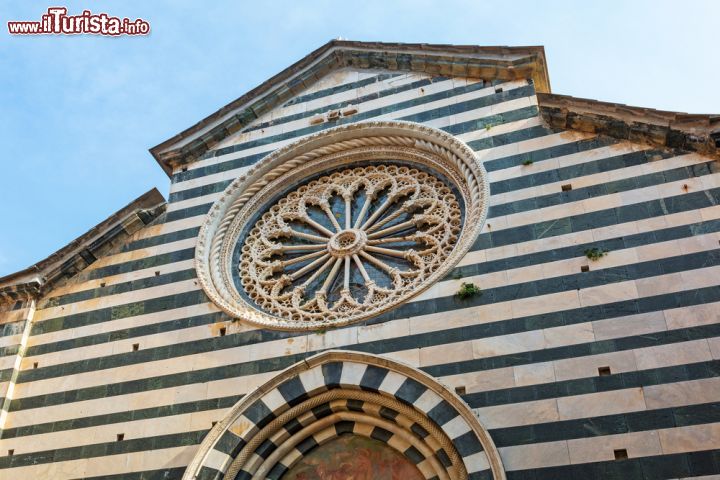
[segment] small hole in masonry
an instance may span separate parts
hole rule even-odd
[[[185,172],[189,169],[188,168],[187,166],[183,166],[181,170],[184,172]]]
[[[226,329],[227,328],[223,327],[219,329],[219,334],[221,337],[226,335]]]
[[[462,395],[466,394],[466,387],[464,386],[460,386],[455,388],[455,392],[459,395]]]
[[[589,266],[587,265],[582,265],[581,268],[581,272],[588,272],[589,270]]]
[[[611,370],[609,366],[598,367],[598,372],[599,376],[607,376],[611,375]]]
[[[9,449],[8,452],[8,456],[10,456],[14,455],[14,449]]]
[[[155,276],[159,276],[160,275],[160,271],[155,271]]]
[[[137,343],[132,345],[132,350],[134,351],[138,351],[139,349],[139,343]]]
[[[120,433],[116,435],[118,436],[116,437],[118,442],[123,441],[124,439],[124,433]]]
[[[564,191],[571,191],[572,189],[572,185],[570,184],[565,184],[561,186],[561,190]]]
[[[615,451],[614,449],[614,454],[615,460],[621,460],[628,459],[628,453],[626,449],[616,449]]]
[[[215,421],[212,421],[211,424],[212,428],[213,427],[219,422]]]
[[[495,89],[495,93],[501,93],[503,91],[503,87],[499,86],[496,86]]]
[[[37,369],[39,365],[39,363],[38,362],[34,362],[33,365],[33,369]]]
[[[106,282],[101,282],[100,285],[101,289],[102,288],[106,286]]]

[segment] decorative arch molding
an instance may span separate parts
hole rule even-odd
[[[183,480],[210,479],[223,480],[278,479],[313,449],[345,434],[359,435],[379,440],[403,455],[414,464],[425,478],[444,480],[485,479],[502,480],[506,478],[498,452],[490,436],[466,404],[454,393],[420,370],[399,362],[371,354],[347,351],[326,351],[292,366],[241,399],[207,435],[185,472]]]
[[[378,121],[342,125],[306,137],[273,152],[228,186],[211,208],[197,238],[195,262],[199,282],[211,301],[228,314],[262,328],[289,330],[309,330],[346,325],[371,318],[404,303],[438,281],[463,258],[482,229],[488,210],[489,186],[483,166],[469,146],[446,132],[412,122]],[[391,282],[381,285],[369,269],[375,268],[391,277]],[[312,208],[333,223],[323,226],[309,213]],[[323,287],[310,294],[308,283],[323,281]],[[359,192],[364,192],[365,203],[351,206]],[[350,281],[352,267],[363,275],[357,282]],[[293,222],[300,222],[310,230],[298,231]],[[353,285],[359,285],[363,293],[354,296]]]

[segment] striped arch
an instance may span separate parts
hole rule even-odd
[[[459,397],[428,375],[410,366],[375,355],[345,351],[327,351],[295,364],[240,400],[208,434],[183,476],[183,480],[208,479],[277,479],[313,449],[343,434],[354,434],[378,440],[397,451],[414,464],[425,478],[442,480],[471,479],[505,479],[500,457],[490,437],[469,408]]]

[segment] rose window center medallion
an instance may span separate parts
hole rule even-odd
[[[342,125],[305,137],[274,151],[229,184],[211,208],[198,235],[195,260],[199,283],[210,300],[227,314],[258,327],[288,330],[317,330],[366,320],[398,307],[442,279],[469,250],[483,226],[487,211],[489,188],[484,169],[472,149],[452,135],[433,128],[409,122],[385,121]]]
[[[238,271],[242,287],[250,299],[261,309],[273,315],[295,322],[326,320],[382,309],[416,288],[441,266],[456,244],[462,221],[460,205],[453,191],[435,176],[413,168],[383,164],[343,170],[314,180],[281,198],[256,223],[247,236],[242,247]]]

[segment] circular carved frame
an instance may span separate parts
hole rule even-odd
[[[211,208],[198,236],[195,261],[199,281],[207,296],[227,314],[263,328],[287,330],[313,330],[344,325],[364,320],[385,312],[417,295],[443,277],[467,252],[483,226],[488,208],[489,186],[484,169],[471,148],[453,136],[437,129],[410,122],[383,121],[379,122],[363,122],[336,127],[301,139],[273,152],[230,184]],[[363,311],[355,311],[348,315],[299,321],[274,315],[262,310],[238,292],[233,277],[233,254],[242,234],[257,215],[287,187],[300,184],[313,176],[359,163],[381,161],[405,162],[410,165],[420,165],[448,180],[462,199],[465,218],[454,248],[444,259],[443,265],[392,302]]]

